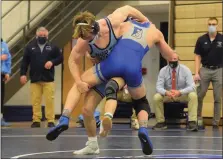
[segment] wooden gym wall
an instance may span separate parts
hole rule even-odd
[[[178,53],[180,57],[181,63],[189,67],[193,74],[195,70],[194,55],[194,48],[198,37],[206,33],[208,29],[207,23],[208,17],[217,17],[219,22],[218,31],[222,32],[222,1],[194,1],[180,1],[176,0],[171,2],[170,7],[170,14],[169,19],[170,25],[170,29],[169,31],[170,35],[169,39],[170,39],[169,43],[171,47],[175,48]],[[204,100],[203,109],[203,117],[213,117],[213,105],[214,105],[212,85],[210,85],[207,93]]]

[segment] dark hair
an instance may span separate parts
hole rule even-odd
[[[218,25],[218,19],[215,17],[211,17],[207,20],[209,21],[212,20],[216,20]]]
[[[3,39],[1,37],[1,42],[3,42]]]

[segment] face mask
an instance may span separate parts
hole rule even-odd
[[[210,34],[212,34],[216,32],[216,26],[211,26],[213,25],[209,26],[208,30]]]
[[[171,61],[170,60],[169,65],[171,68],[176,68],[178,65],[178,61]]]
[[[39,44],[45,44],[47,40],[47,38],[45,37],[37,37],[37,40]]]
[[[93,39],[88,43],[90,44],[95,44],[96,40],[100,37],[97,35],[99,34],[95,35]]]

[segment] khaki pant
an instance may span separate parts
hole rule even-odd
[[[164,108],[163,103],[166,102],[188,102],[188,111],[189,121],[197,121],[197,109],[198,103],[197,94],[194,92],[192,92],[187,95],[183,95],[179,97],[176,97],[174,100],[166,96],[162,96],[162,95],[158,93],[154,95],[154,99],[155,109],[156,119],[158,123],[166,122],[165,121],[164,112]]]
[[[122,91],[119,91],[117,95],[117,99],[124,102],[132,102],[132,100],[130,94],[126,94]],[[106,101],[106,98],[105,98],[100,102],[99,106],[100,108],[101,118],[104,114],[104,109]],[[132,109],[133,111],[133,113],[131,117],[132,120],[137,119],[137,117],[134,109]]]
[[[221,68],[214,70],[209,69],[202,67],[200,70],[200,79],[201,77],[200,85],[197,89],[198,95],[198,116],[200,117],[202,116],[203,100],[207,92],[210,82],[212,82],[214,99],[214,108],[213,125],[218,125],[221,115],[221,108],[222,90],[222,76],[223,76],[222,72],[222,68]]]
[[[33,122],[40,122],[42,118],[41,104],[42,100],[42,95],[44,96],[45,102],[45,115],[48,122],[54,122],[55,118],[54,107],[54,97],[55,89],[54,82],[40,82],[36,83],[31,83],[31,94],[33,110]]]

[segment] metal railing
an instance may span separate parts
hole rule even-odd
[[[30,33],[30,29],[29,31],[30,27],[29,29],[27,28],[26,30],[26,26],[27,26],[36,18],[32,17],[34,18],[30,19],[30,21],[28,21],[25,25],[24,23],[23,28],[21,27],[20,26],[21,30],[18,30],[17,33],[21,32],[22,30],[23,32],[23,38],[24,38]],[[46,17],[50,15],[49,14],[53,12],[53,11],[57,9],[57,7],[61,5],[61,3],[63,3],[63,1],[61,1],[61,2],[56,4],[54,9],[49,12],[45,15]],[[20,50],[18,51],[17,52],[13,54],[12,59],[12,60],[18,56],[20,51]],[[16,41],[10,48],[12,48],[17,45],[20,41]],[[34,25],[33,26],[33,27],[37,26],[40,22]],[[48,27],[46,26],[45,26],[46,28]],[[42,10],[41,11],[42,13]]]
[[[14,68],[12,74],[11,79],[7,82],[6,89],[9,92],[6,92],[5,99],[6,101],[10,99],[22,86],[19,80],[20,76],[19,71],[20,73],[20,68],[23,54],[23,50],[24,46],[28,44],[30,41],[34,39],[36,34],[35,32],[37,27],[41,25],[46,26],[48,25],[48,28],[50,33],[49,37],[50,41],[58,46],[58,47],[63,48],[63,46],[67,44],[68,41],[72,39],[72,19],[75,13],[80,12],[78,11],[86,10],[87,6],[91,12],[96,14],[97,13],[109,2],[107,1],[98,1],[88,0],[84,1],[84,3],[77,0],[73,0],[75,1],[63,1],[67,3],[60,4],[62,5],[54,8],[59,8],[54,11],[48,16],[44,17],[44,20],[41,19],[36,22],[38,23],[32,24],[32,25],[30,29],[26,31],[26,37],[21,37],[19,41],[18,45],[15,46],[12,51],[16,53],[19,49],[21,51],[20,52],[17,57],[17,58],[14,59],[14,63],[18,63],[17,64]],[[26,43],[22,43],[24,38]],[[53,8],[48,11],[51,12]],[[37,25],[34,27],[32,26]],[[14,43],[13,41],[11,44]],[[69,3],[72,2],[72,4]]]
[[[3,19],[6,15],[7,15],[16,7],[23,1],[21,0],[19,1],[15,4],[4,14],[3,14],[1,18]]]
[[[49,32],[49,34],[56,29],[59,25],[63,24],[64,20],[68,17],[76,10],[83,4],[86,3],[86,1],[80,1],[70,12],[65,15],[67,16],[63,16],[65,17],[59,21]],[[88,1],[87,1],[88,4],[90,2]]]
[[[60,12],[59,14],[52,19],[51,20],[50,22],[43,26],[47,27],[45,28],[49,27],[50,23],[51,25],[52,23],[58,16],[62,16],[62,13],[64,12]],[[13,59],[19,55],[19,54],[23,49],[24,48],[20,48],[20,50],[19,50],[13,55],[12,59]],[[36,37],[34,35],[30,40],[25,43],[24,46],[28,44],[30,42]],[[23,34],[24,32],[23,37],[23,38],[27,35],[29,34],[29,30],[28,32],[24,31]],[[71,5],[72,5],[73,2],[70,1],[70,2],[66,7],[65,9],[69,7]],[[55,8],[57,7],[62,3],[58,3],[57,6],[56,5],[54,9],[55,10],[57,9]],[[51,33],[50,30],[49,33]],[[63,4],[63,1],[62,2]]]
[[[29,21],[27,22],[22,26],[18,29],[17,30],[17,31],[10,36],[6,41],[6,43],[9,43],[16,35],[27,27],[37,16],[51,5],[54,1],[50,1],[45,7],[44,5],[44,8],[37,13],[35,14],[36,15],[31,18],[32,19],[27,20]],[[27,10],[30,12],[30,9]],[[28,14],[30,14],[29,12]]]
[[[57,21],[57,22],[55,26],[53,26],[53,28],[49,30],[49,34],[51,34],[53,31],[55,31],[59,26],[66,25],[66,24],[64,24],[64,21],[67,19],[67,17],[71,15],[71,13],[73,13],[75,10],[77,10],[81,5],[85,3],[89,3],[89,1],[71,1],[71,3],[68,4],[65,8],[63,8],[64,11],[66,11],[66,16],[63,16],[63,19],[61,19],[59,22]],[[12,78],[14,74],[18,73],[19,72],[19,68],[18,67],[22,60],[22,56],[12,65],[12,70],[15,70],[13,75],[12,75]],[[26,44],[24,44],[24,47],[21,48],[15,53],[14,57],[19,55],[20,52],[21,53],[23,50],[25,46],[26,45],[29,43],[35,38],[35,36],[32,37],[30,40],[27,41]],[[52,24],[54,20],[55,21],[56,20],[56,17],[63,15],[63,13],[65,13],[65,12],[61,12],[55,17],[49,23],[44,26],[48,26],[49,24]],[[71,9],[71,10],[67,10],[67,8],[69,8],[72,4],[74,4],[74,3],[78,3],[75,5],[76,6]],[[28,24],[24,25],[24,27]],[[49,39],[55,38],[53,37]],[[60,30],[60,33],[62,30]],[[69,11],[68,13],[67,11]],[[83,9],[83,8],[82,9]],[[57,32],[58,33],[58,32]],[[24,35],[25,36],[25,35]]]
[[[69,1],[69,3],[65,3],[68,5],[62,5],[65,7],[61,9],[60,4],[55,5],[58,6],[53,9],[57,10],[55,9],[58,7],[60,7],[61,11],[46,24],[43,26],[47,26],[46,27],[51,25],[52,28],[48,28],[49,30],[49,34],[51,34],[53,35],[48,37],[50,41],[56,39],[58,36],[63,30],[65,28],[70,25],[71,25],[72,21],[70,21],[71,17],[73,16],[72,13],[77,12],[86,8],[90,6],[92,1],[93,0],[90,0],[86,1]],[[21,46],[18,50],[13,57],[19,56],[18,57],[18,58],[12,65],[12,78],[17,74],[18,74],[20,69],[20,65],[22,60],[23,51],[26,45],[30,43],[35,37],[34,33],[26,42],[26,43],[21,44]],[[23,27],[22,29],[27,28],[25,27],[29,24],[27,22]],[[26,33],[23,37],[24,38],[26,38],[28,32],[23,32]],[[28,21],[31,22],[33,18]],[[66,1],[62,1],[63,3]],[[58,20],[59,18],[59,22]]]

